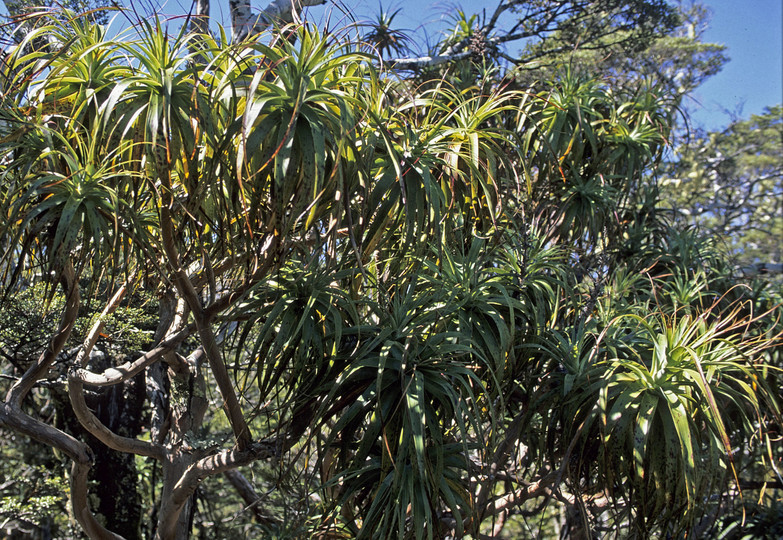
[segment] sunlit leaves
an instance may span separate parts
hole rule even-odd
[[[668,135],[668,123],[665,118],[666,102],[658,95],[659,89],[644,86],[637,97],[615,95],[596,81],[569,70],[565,71],[550,90],[541,93],[520,112],[517,129],[523,142],[522,151],[528,161],[524,168],[526,175],[534,176],[536,189],[531,189],[533,198],[548,201],[561,218],[556,235],[579,242],[586,236],[596,240],[603,234],[605,242],[611,238],[610,232],[622,230],[620,219],[634,201],[628,199],[641,185],[645,172],[654,162]]]
[[[648,177],[669,137],[669,105],[656,88],[644,85],[634,94],[614,93],[604,83],[570,71],[534,88],[512,90],[489,69],[475,82],[463,73],[413,83],[381,71],[359,45],[303,25],[233,46],[211,36],[170,35],[154,20],[112,40],[88,24],[57,30],[73,47],[12,57],[14,81],[26,84],[5,92],[0,152],[0,196],[3,284],[11,289],[41,279],[72,259],[82,278],[123,277],[153,294],[187,291],[189,303],[182,316],[192,316],[224,349],[210,358],[233,375],[255,437],[275,441],[275,468],[321,500],[308,517],[364,538],[434,538],[481,533],[481,519],[506,495],[509,508],[559,492],[563,501],[606,494],[617,524],[641,534],[686,530],[700,512],[700,501],[723,486],[736,464],[731,449],[764,428],[763,412],[778,412],[759,361],[775,338],[775,321],[754,317],[748,294],[734,287],[720,255],[692,231],[675,231],[655,212],[656,188]],[[471,34],[468,18],[454,45]]]

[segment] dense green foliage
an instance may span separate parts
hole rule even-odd
[[[663,212],[655,179],[675,123],[679,94],[662,81],[614,86],[571,68],[551,72],[552,78],[527,87],[486,58],[467,57],[405,77],[381,69],[367,46],[300,24],[236,45],[205,35],[167,35],[159,22],[144,22],[114,38],[100,26],[79,18],[37,26],[4,64],[0,117],[0,322],[4,400],[0,414],[2,432],[35,439],[57,451],[32,458],[17,443],[3,448],[14,463],[49,464],[51,476],[37,469],[35,498],[8,496],[0,511],[21,522],[44,505],[63,505],[47,496],[68,477],[73,520],[93,538],[130,537],[222,537],[423,538],[550,535],[556,526],[569,535],[704,536],[732,528],[744,500],[779,502],[781,296],[769,286],[742,283],[720,249]],[[64,528],[61,514],[37,523]],[[34,47],[39,37],[68,47]],[[397,51],[394,39],[381,52]]]

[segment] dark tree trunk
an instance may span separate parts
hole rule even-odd
[[[102,517],[107,528],[129,540],[141,539],[142,509],[142,499],[138,489],[138,473],[134,455],[112,450],[84,430],[73,413],[67,395],[58,396],[61,428],[83,440],[89,445],[94,457],[94,462],[90,472],[90,479],[96,483],[91,491],[96,499],[95,513]],[[129,437],[136,437],[141,433],[144,422],[144,379],[142,374],[121,385],[101,388],[85,395],[88,405],[102,423],[117,433]],[[100,368],[107,367],[113,362],[103,359],[93,365]]]
[[[89,443],[95,454],[95,462],[91,477],[97,481],[96,490],[99,500],[96,512],[106,517],[107,528],[129,540],[140,538],[140,530],[142,514],[142,504],[141,495],[138,490],[138,474],[134,455],[111,450],[90,436]],[[119,435],[136,438],[142,431],[144,392],[143,375],[133,378],[128,384],[103,388],[95,396],[95,404],[91,407],[103,424]]]

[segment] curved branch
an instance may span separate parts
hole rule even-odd
[[[69,376],[84,384],[100,387],[116,385],[130,379],[147,367],[160,359],[188,337],[196,330],[195,325],[191,324],[185,328],[168,336],[154,349],[147,352],[132,362],[127,362],[119,366],[109,368],[99,374],[82,368],[73,369]]]
[[[88,474],[90,469],[90,465],[81,463],[74,461],[71,470],[71,500],[74,516],[89,537],[96,540],[125,540],[122,536],[116,534],[106,529],[97,521],[89,508],[88,501]]]
[[[29,416],[13,403],[2,403],[0,407],[0,425],[7,427],[62,452],[72,460],[71,491],[71,503],[75,518],[89,537],[98,540],[122,540],[122,537],[107,530],[96,520],[89,507],[88,500],[87,478],[93,459],[92,452],[88,446],[70,435],[36,419]]]
[[[92,460],[92,455],[88,446],[70,435],[58,429],[28,415],[14,404],[4,403],[0,405],[0,425],[15,431],[62,452],[75,462],[89,464]]]
[[[84,398],[83,385],[71,372],[69,376],[68,392],[70,401],[75,414],[81,425],[90,433],[107,446],[117,451],[155,458],[159,460],[165,459],[165,451],[163,447],[157,444],[117,435],[105,426],[100,421],[89,409]]]
[[[88,497],[87,478],[93,459],[92,452],[87,445],[68,434],[28,415],[21,408],[21,403],[36,383],[45,376],[70,337],[77,318],[80,305],[80,295],[75,271],[70,261],[66,261],[60,276],[61,283],[66,292],[66,303],[57,332],[39,358],[9,390],[5,402],[0,407],[0,424],[64,453],[73,461],[71,480],[71,503],[75,518],[89,537],[98,540],[123,540],[123,538],[109,531],[98,522],[89,507]]]

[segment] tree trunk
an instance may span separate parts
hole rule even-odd
[[[190,24],[190,32],[205,34],[209,33],[210,11],[210,0],[194,0],[194,3],[192,13],[192,18]]]
[[[186,449],[180,448],[175,452],[169,455],[167,460],[163,464],[163,484],[161,494],[161,504],[155,538],[157,540],[187,540],[190,535],[191,514],[193,502],[192,497],[188,499],[175,522],[170,522],[167,518],[171,511],[170,507],[173,491],[177,483],[185,473],[188,467],[194,463],[194,456]]]
[[[256,20],[253,16],[249,0],[229,0],[229,6],[232,22],[232,41],[236,43],[245,39],[250,34],[254,27]]]
[[[168,540],[188,540],[190,533],[193,499],[189,498],[175,522],[170,522],[172,492],[189,467],[198,459],[198,450],[191,447],[189,442],[197,439],[208,404],[206,396],[206,386],[201,365],[204,356],[203,349],[199,348],[185,359],[173,351],[163,357],[167,365],[165,391],[165,400],[160,395],[157,399],[165,402],[166,426],[156,426],[155,432],[160,442],[167,439],[169,450],[162,463],[163,477],[156,538]],[[161,298],[161,321],[156,338],[168,332],[175,331],[188,319],[188,311],[183,301],[175,298],[172,293]],[[155,382],[152,387],[161,387],[160,382]],[[159,362],[151,368],[164,366]]]
[[[103,516],[107,529],[129,540],[141,539],[142,500],[138,488],[138,473],[134,455],[112,450],[85,430],[74,415],[67,394],[52,394],[57,403],[58,416],[57,427],[86,441],[95,458],[88,478],[95,483],[89,492],[96,498],[95,514]],[[143,374],[122,385],[100,388],[85,395],[88,406],[102,423],[114,432],[127,437],[136,437],[142,432],[144,397]],[[102,360],[99,364],[108,366],[113,363]]]
[[[156,538],[163,540],[185,540],[189,538],[194,505],[193,496],[189,497],[179,514],[176,522],[172,523],[169,518],[172,511],[176,511],[172,504],[172,493],[188,469],[199,457],[200,452],[198,448],[192,448],[187,440],[196,440],[202,425],[207,406],[205,381],[199,366],[201,354],[197,352],[178,365],[187,368],[177,371],[169,368],[171,429],[169,438],[171,449],[162,465],[163,471],[163,480]]]

